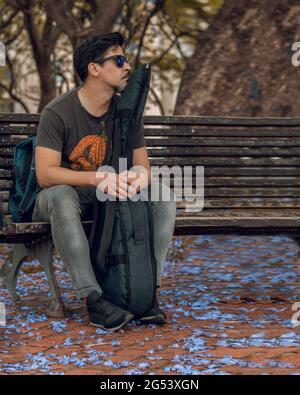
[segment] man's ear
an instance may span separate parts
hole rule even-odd
[[[99,75],[101,75],[102,68],[101,65],[97,65],[94,63],[89,63],[88,68],[89,73],[93,76],[95,77],[99,77]],[[99,66],[101,67],[98,67]]]

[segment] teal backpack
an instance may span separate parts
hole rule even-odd
[[[13,170],[14,174],[13,179],[13,184],[9,196],[9,205],[8,207],[14,222],[32,222],[32,215],[37,195],[41,189],[37,181],[35,167],[35,156],[34,154],[36,137],[33,136],[26,139],[22,142],[16,145],[14,152],[13,163]]]

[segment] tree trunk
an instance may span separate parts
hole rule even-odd
[[[239,116],[295,116],[300,114],[300,68],[294,67],[291,61],[293,52],[291,50],[292,44],[300,39],[300,27],[299,23],[300,9],[299,0],[225,0],[222,9],[212,22],[208,30],[200,35],[194,55],[188,60],[183,76],[177,98],[175,114],[182,115]]]
[[[56,43],[61,33],[60,29],[53,25],[53,20],[48,15],[40,33],[36,25],[35,25],[31,10],[32,3],[28,2],[21,11],[24,13],[25,24],[32,49],[33,55],[35,61],[40,82],[40,100],[38,108],[38,112],[42,111],[46,104],[48,104],[51,100],[55,98],[56,94],[55,73],[52,68],[51,56],[54,55]]]
[[[38,71],[40,82],[40,100],[38,110],[38,112],[41,112],[46,105],[53,99],[56,97],[56,92],[55,77],[53,69],[52,71],[52,66],[50,61],[49,60],[44,63],[45,62],[41,62],[41,64],[39,64]]]

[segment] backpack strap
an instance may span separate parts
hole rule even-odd
[[[144,224],[143,220],[144,208],[142,204],[135,204],[137,203],[130,200],[128,200],[128,203],[130,208],[133,225],[134,235],[135,244],[138,245],[146,244],[145,243]]]
[[[89,237],[89,241],[91,261],[97,278],[101,278],[105,273],[106,255],[111,241],[115,215],[116,205],[116,201],[110,201],[108,200],[101,202],[96,199],[93,205],[93,225]],[[111,165],[117,172],[118,168],[121,145],[120,140],[119,119],[108,119],[106,122],[107,127],[113,128],[111,131],[114,138],[113,144],[112,157],[110,158],[110,146],[107,150],[104,163]],[[108,163],[108,157],[110,159]]]
[[[111,147],[111,144],[114,144],[114,139],[115,119],[117,110],[117,106],[116,102],[117,98],[113,97],[112,96],[110,108],[109,115],[104,121],[104,122],[106,133],[108,137],[106,144],[106,150],[105,157],[103,161],[102,165],[106,165],[110,164],[114,147]]]

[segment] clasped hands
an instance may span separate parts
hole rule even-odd
[[[126,170],[119,174],[112,172],[103,172],[104,179],[100,181],[97,187],[103,192],[107,194],[111,195],[120,199],[125,199],[133,197],[135,195],[142,189],[148,185],[150,181],[148,172],[146,171],[139,172],[129,171]]]

